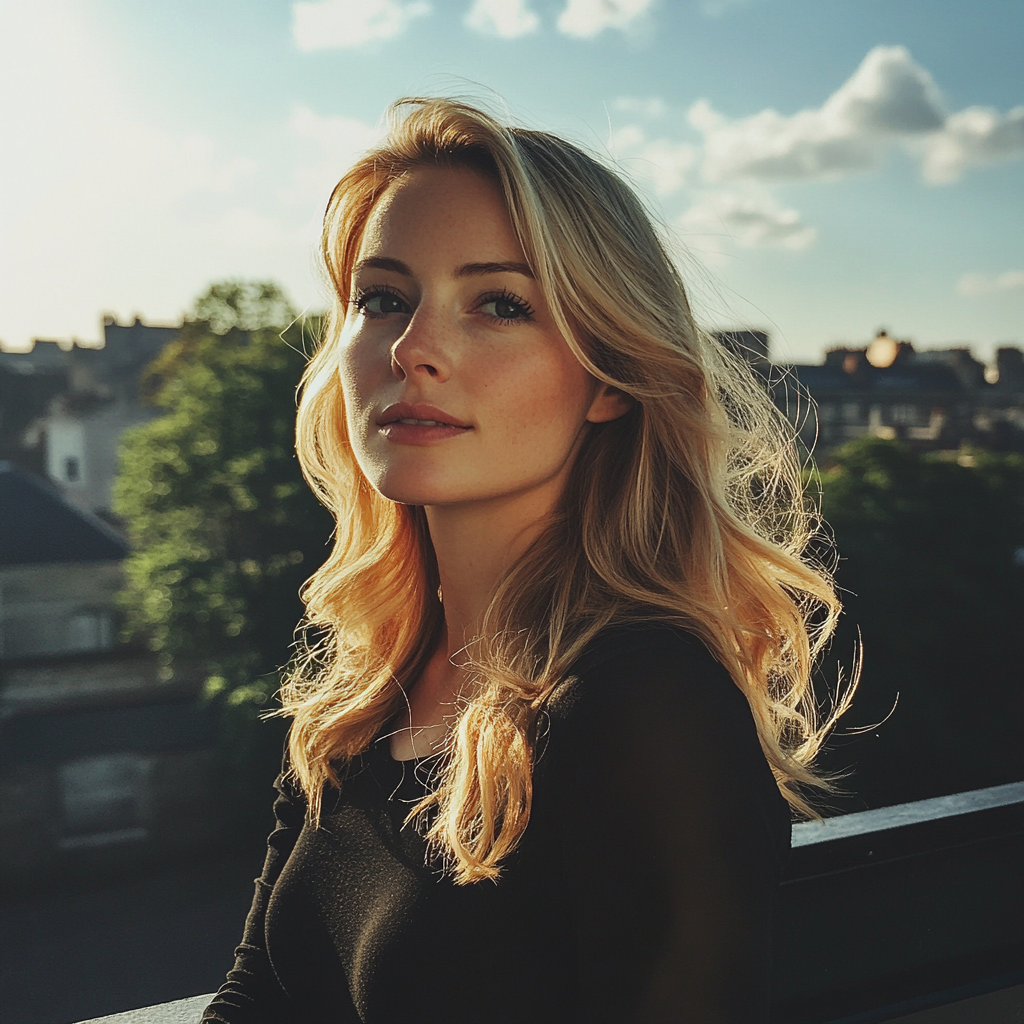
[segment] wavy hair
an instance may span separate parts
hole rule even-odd
[[[815,659],[834,629],[840,608],[827,571],[806,554],[820,523],[805,498],[791,429],[747,364],[696,326],[679,273],[642,203],[615,171],[553,134],[504,125],[479,109],[447,99],[415,98],[392,105],[386,138],[344,174],[327,205],[321,253],[335,292],[322,343],[304,374],[297,423],[297,451],[306,479],[337,521],[333,550],[302,591],[312,635],[282,688],[283,714],[291,717],[289,760],[317,821],[324,786],[342,786],[346,767],[406,704],[405,694],[437,645],[443,621],[437,568],[423,509],[392,502],[373,490],[356,463],[347,435],[337,352],[349,303],[353,265],[370,212],[390,185],[418,167],[469,167],[492,177],[502,190],[513,227],[567,344],[592,376],[632,396],[633,408],[617,420],[589,427],[558,507],[535,542],[497,585],[471,651],[474,686],[463,702],[436,771],[434,790],[418,806],[429,842],[459,884],[495,877],[528,826],[536,724],[546,701],[588,642],[608,624],[653,619],[682,626],[700,637],[746,696],[780,790],[797,812],[814,817],[807,787],[829,787],[812,769],[813,758],[849,694],[821,722],[809,679]]]

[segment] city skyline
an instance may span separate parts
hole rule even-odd
[[[350,160],[379,136],[380,115],[389,101],[409,93],[460,94],[509,112],[515,120],[565,134],[617,164],[637,184],[678,245],[699,318],[708,326],[768,329],[780,360],[816,360],[830,345],[867,342],[881,326],[923,348],[968,344],[987,362],[998,345],[1024,342],[1024,75],[1014,54],[1024,31],[1024,7],[1006,2],[948,3],[922,17],[922,5],[813,3],[808,0],[706,0],[675,4],[645,0],[450,0],[333,0],[290,4],[279,0],[129,5],[121,0],[44,0],[0,9],[3,93],[0,129],[13,157],[0,170],[4,202],[0,342],[22,349],[32,337],[97,339],[101,314],[176,322],[210,280],[232,277],[275,278],[300,309],[317,310],[325,304],[314,261],[319,216],[332,185]]]

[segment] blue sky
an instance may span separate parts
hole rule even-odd
[[[986,359],[996,344],[1024,342],[1024,2],[1009,0],[338,0],[298,3],[283,0],[33,0],[0,0],[0,342],[22,348],[33,336],[97,339],[100,313],[174,321],[210,280],[231,276],[272,277],[284,284],[300,309],[325,304],[314,261],[318,221],[331,186],[354,155],[374,140],[383,108],[401,95],[446,93],[483,100],[531,126],[561,132],[617,162],[649,199],[677,243],[699,316],[710,326],[743,325],[770,329],[778,358],[816,361],[829,344],[865,341],[881,326],[924,347],[969,343]]]

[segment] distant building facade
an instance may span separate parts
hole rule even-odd
[[[739,355],[754,365],[769,362],[769,350],[770,338],[768,332],[762,330],[746,329],[736,329],[715,332],[715,336],[723,346],[735,355]]]
[[[154,653],[118,642],[117,592],[121,588],[125,541],[103,521],[71,505],[53,485],[11,463],[0,463],[0,807],[0,874],[6,882],[29,881],[50,875],[115,866],[206,846],[224,839],[225,828],[215,800],[215,726],[198,701],[198,679],[164,674]]]
[[[949,450],[971,443],[988,449],[1024,451],[1024,354],[1018,347],[999,347],[994,368],[987,368],[965,347],[917,351],[909,341],[899,341],[882,332],[865,347],[837,347],[826,352],[824,363],[774,367],[771,376],[774,399],[797,428],[805,446],[819,455],[852,439],[867,436],[898,439],[912,447],[930,450]]]
[[[154,418],[160,411],[143,403],[139,384],[144,370],[177,334],[179,327],[148,325],[139,320],[123,325],[108,317],[103,320],[104,345],[95,348],[38,339],[28,352],[0,352],[0,457],[41,475],[59,486],[69,501],[82,510],[108,517],[121,437],[125,430]]]

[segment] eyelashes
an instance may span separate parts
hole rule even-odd
[[[358,289],[352,299],[352,303],[360,314],[370,319],[376,319],[397,313],[406,313],[411,312],[409,305],[396,289],[385,285],[381,285]]]
[[[394,315],[408,315],[413,311],[410,303],[392,285],[371,285],[356,290],[351,300],[352,304],[361,315],[369,319],[379,319]],[[485,293],[479,297],[474,308],[490,320],[503,324],[530,322],[535,319],[535,311],[528,301],[508,289],[501,289]]]
[[[534,311],[532,306],[524,299],[508,290],[501,290],[497,292],[489,293],[481,297],[479,309],[493,304],[496,311],[492,314],[486,314],[503,323],[528,322],[534,319]],[[503,315],[498,311],[503,308],[512,312],[512,315]]]

